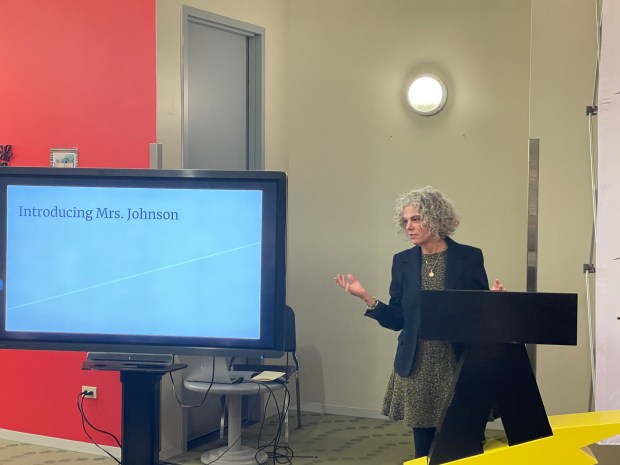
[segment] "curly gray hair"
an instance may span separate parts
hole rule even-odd
[[[396,200],[394,218],[399,233],[406,235],[406,223],[403,219],[403,209],[408,206],[413,206],[420,214],[424,223],[429,227],[431,234],[437,235],[443,238],[452,234],[458,226],[460,221],[458,216],[451,201],[444,197],[441,192],[429,186],[423,188],[414,190],[401,195]]]

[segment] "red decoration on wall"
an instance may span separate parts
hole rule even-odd
[[[13,157],[12,146],[10,145],[0,145],[0,166],[5,166],[9,165],[11,160]]]

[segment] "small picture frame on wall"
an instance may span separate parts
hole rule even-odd
[[[50,167],[58,167],[71,168],[78,167],[78,148],[50,148]]]

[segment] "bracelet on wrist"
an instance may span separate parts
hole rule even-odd
[[[379,301],[375,296],[374,298],[374,303],[371,305],[367,306],[367,311],[371,311],[376,309],[379,303]]]

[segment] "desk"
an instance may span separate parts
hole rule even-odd
[[[241,431],[242,417],[241,412],[242,396],[261,394],[284,389],[284,384],[275,382],[261,383],[247,382],[236,384],[216,383],[212,384],[208,381],[199,381],[185,380],[184,385],[186,389],[196,392],[206,392],[210,394],[226,396],[228,409],[228,445],[223,447],[203,453],[200,460],[206,464],[211,462],[222,456],[216,463],[220,465],[255,465],[257,462],[261,464],[267,462],[268,458],[267,454],[254,448],[241,445]]]

